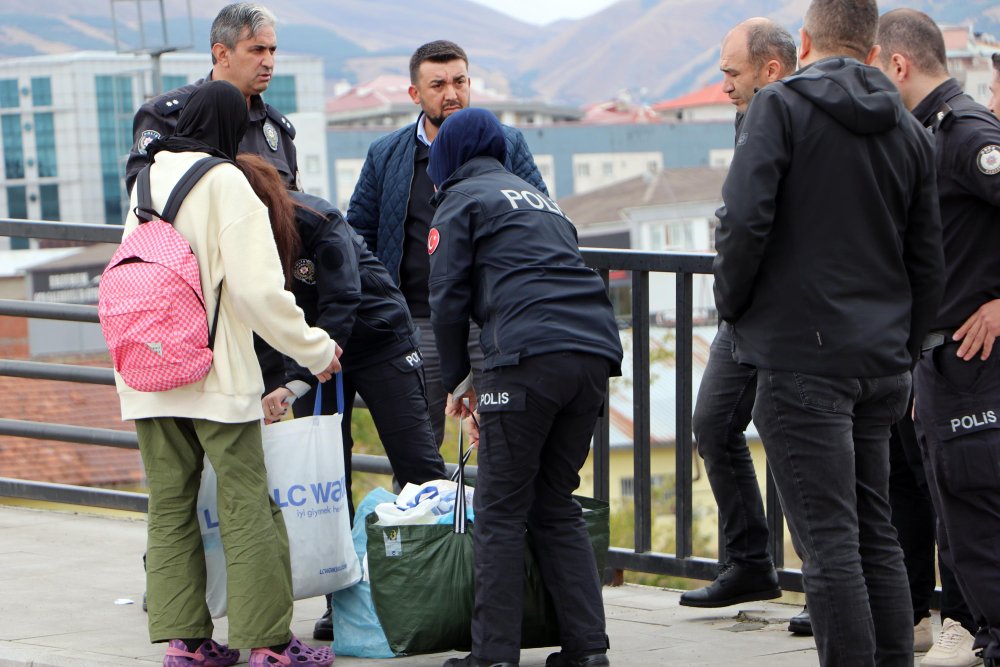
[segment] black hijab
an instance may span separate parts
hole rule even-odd
[[[214,79],[198,87],[192,92],[180,114],[174,133],[169,137],[156,140],[148,146],[147,152],[150,157],[161,150],[172,152],[201,152],[235,161],[239,145],[249,125],[249,116],[246,98],[232,83]]]

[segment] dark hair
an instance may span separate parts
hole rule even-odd
[[[301,242],[296,219],[294,202],[287,192],[284,182],[276,169],[257,154],[241,153],[237,157],[237,161],[255,193],[268,209],[272,231],[284,272],[286,289],[290,289],[291,285],[293,265],[301,249]]]
[[[777,60],[780,64],[785,75],[795,71],[797,63],[797,53],[795,41],[790,33],[786,29],[771,20],[752,23],[747,29],[748,60],[754,68],[759,70],[770,60]]]
[[[439,63],[444,63],[459,59],[463,60],[468,67],[468,59],[464,50],[453,42],[445,40],[437,40],[422,45],[412,54],[409,65],[409,69],[411,84],[417,85],[420,64],[429,61]]]
[[[947,60],[945,43],[941,30],[927,14],[913,9],[901,8],[886,13],[879,20],[877,42],[881,47],[880,60],[886,64],[894,53],[902,54],[921,72],[932,75],[947,74]]]
[[[249,36],[256,35],[261,28],[275,26],[276,20],[272,12],[263,6],[255,3],[240,2],[225,6],[218,14],[212,24],[210,31],[210,47],[217,43],[223,44],[227,49],[234,49],[237,43],[243,36],[244,30],[249,30]],[[213,53],[212,64],[216,65],[216,59]]]
[[[994,52],[992,55],[992,61],[994,69],[1000,74],[1000,52]]]
[[[878,8],[875,0],[813,0],[806,13],[803,27],[809,35],[816,50],[827,56],[844,55],[863,61],[868,55],[875,42],[875,38],[878,26]]]

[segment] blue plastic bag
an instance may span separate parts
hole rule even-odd
[[[334,653],[342,655],[370,658],[391,658],[395,656],[389,645],[374,608],[366,570],[360,583],[333,593]],[[367,495],[356,509],[352,537],[355,549],[364,569],[368,568],[365,558],[367,550],[366,518],[379,503],[395,502],[396,496],[383,488],[376,488]]]

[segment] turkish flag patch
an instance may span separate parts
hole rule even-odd
[[[432,228],[429,233],[427,243],[427,249],[429,255],[434,253],[438,246],[440,241],[440,234],[437,228]]]

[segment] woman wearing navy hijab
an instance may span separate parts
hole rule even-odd
[[[437,208],[429,234],[431,320],[437,340],[444,383],[450,390],[447,413],[454,416],[479,412],[478,477],[474,499],[475,519],[476,598],[472,622],[472,654],[444,662],[446,667],[517,666],[519,659],[523,597],[525,530],[532,535],[538,562],[558,616],[562,651],[548,656],[547,667],[601,666],[610,664],[600,583],[580,505],[573,499],[604,397],[608,376],[620,374],[622,348],[603,280],[581,260],[574,225],[551,199],[504,168],[505,146],[501,126],[492,113],[481,109],[464,109],[446,119],[430,149],[428,172],[438,189],[432,201]],[[466,342],[470,318],[482,327],[484,370],[473,388]]]

